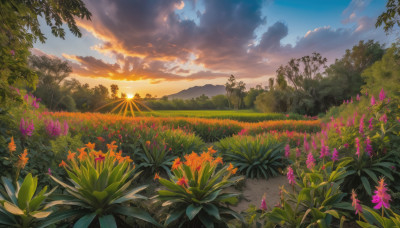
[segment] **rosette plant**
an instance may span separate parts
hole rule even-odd
[[[167,226],[203,227],[227,227],[227,222],[231,219],[238,219],[243,222],[242,216],[229,208],[229,204],[233,204],[237,203],[238,194],[230,193],[222,191],[228,187],[243,179],[241,176],[231,177],[238,170],[232,164],[224,166],[217,170],[217,167],[223,164],[222,158],[218,157],[214,158],[212,154],[217,152],[210,147],[208,152],[204,152],[200,155],[194,152],[185,156],[185,160],[183,163],[178,157],[174,162],[172,168],[172,173],[170,180],[159,178],[159,181],[167,190],[159,190],[156,199],[163,202],[163,206],[168,206],[172,207],[166,218],[164,225]]]
[[[107,145],[109,150],[105,153],[94,150],[94,144],[89,143],[83,148],[79,149],[79,155],[75,157],[76,153],[69,152],[68,157],[68,164],[62,160],[60,166],[64,167],[72,184],[67,184],[53,176],[51,178],[63,187],[68,194],[62,195],[57,197],[57,203],[61,203],[67,205],[71,208],[47,220],[58,219],[61,215],[66,219],[76,219],[74,227],[89,227],[90,225],[103,228],[117,227],[117,223],[122,224],[126,223],[125,216],[143,220],[159,227],[159,225],[147,212],[131,205],[134,201],[147,198],[137,193],[145,189],[148,186],[143,186],[131,188],[132,182],[139,174],[134,175],[135,167],[129,156],[123,157],[120,152],[115,152],[117,146],[113,143]],[[84,151],[88,148],[89,152]]]
[[[47,193],[47,185],[37,193],[37,188],[38,178],[33,176],[29,173],[25,178],[22,183],[19,182],[15,187],[11,180],[6,177],[2,177],[3,186],[0,190],[0,226],[2,227],[6,226],[19,227],[43,227],[41,223],[52,213],[51,207],[55,205],[51,203],[45,203],[49,196],[56,188]]]
[[[244,174],[249,178],[258,178],[262,177],[266,179],[280,174],[280,170],[284,168],[286,164],[283,154],[283,144],[278,142],[271,137],[255,136],[235,136],[223,139],[217,143],[217,147],[222,155],[225,161],[230,162],[235,166],[238,167],[238,171]]]

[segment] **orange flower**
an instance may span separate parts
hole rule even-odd
[[[68,151],[68,155],[67,160],[73,160],[75,157],[76,153],[75,152],[73,153],[70,151]]]
[[[88,154],[84,151],[81,151],[78,157],[78,158],[80,161],[84,160],[87,155]]]
[[[95,148],[95,143],[92,143],[88,142],[88,144],[85,144],[87,148],[88,148],[92,150],[96,149]]]
[[[213,149],[213,146],[212,146],[208,148],[208,152],[211,154],[213,154],[217,152],[217,151]]]
[[[184,186],[188,187],[188,180],[184,177],[180,178],[177,182],[177,184],[183,186],[181,187],[186,187]]]
[[[59,167],[66,167],[67,165],[63,160],[62,161],[59,165]]]
[[[178,168],[179,168],[182,163],[180,160],[179,156],[178,158],[175,159],[172,166],[172,171]]]
[[[24,149],[23,153],[20,156],[19,154],[19,159],[17,163],[17,167],[21,169],[23,169],[26,165],[29,159],[27,156],[28,155],[27,150],[28,149]]]
[[[81,147],[83,148],[77,149],[79,153],[80,151],[80,155],[81,153],[85,153],[85,151],[86,147]]]
[[[16,146],[13,138],[12,136],[10,143],[9,142],[8,147],[11,154],[13,152],[16,151]]]
[[[151,142],[150,141],[146,141],[146,146],[150,146]]]
[[[127,156],[123,158],[125,159],[124,160],[128,162],[129,163],[133,162],[133,160],[129,157],[131,156]]]
[[[104,142],[106,140],[102,137],[97,137],[97,138],[100,142]]]
[[[221,157],[217,157],[213,162],[213,164],[223,164],[223,161]]]
[[[109,150],[114,151],[114,150],[118,148],[118,147],[119,146],[115,145],[116,141],[112,141],[111,144],[107,144],[108,151]]]
[[[230,163],[228,168],[226,169],[232,174],[236,174],[238,168],[233,168],[235,167],[231,164],[233,163]]]
[[[158,173],[156,173],[154,177],[154,180],[156,180],[160,179],[160,177]]]

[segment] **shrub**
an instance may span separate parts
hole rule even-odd
[[[190,153],[193,151],[201,151],[203,148],[205,144],[203,140],[199,137],[192,133],[186,133],[181,130],[178,129],[174,130],[168,130],[161,132],[161,136],[166,144],[167,148],[175,155],[180,156]]]
[[[159,178],[159,181],[167,190],[158,190],[157,199],[162,202],[164,206],[169,205],[174,209],[168,215],[164,224],[166,226],[175,224],[180,227],[184,226],[187,227],[213,227],[215,224],[218,227],[226,227],[228,220],[234,218],[242,220],[240,215],[227,207],[227,204],[233,204],[237,202],[237,194],[222,192],[225,189],[244,178],[231,176],[237,172],[232,165],[222,167],[221,169],[217,170],[218,164],[222,164],[221,157],[215,158],[211,155],[216,152],[210,148],[209,152],[204,152],[200,155],[193,153],[189,155],[185,155],[185,162],[181,162],[179,157],[175,160],[172,169],[173,174],[171,175],[170,180]]]
[[[157,226],[158,224],[148,213],[139,208],[130,206],[131,203],[139,199],[148,199],[137,193],[145,189],[148,186],[142,186],[131,189],[130,186],[139,173],[132,177],[135,170],[132,160],[128,157],[122,157],[120,153],[115,152],[116,147],[113,143],[108,145],[109,151],[106,153],[94,150],[94,144],[89,143],[87,146],[90,150],[88,154],[83,147],[79,150],[80,154],[75,158],[76,153],[69,152],[68,158],[69,164],[62,161],[60,165],[64,167],[73,185],[69,185],[52,176],[51,178],[66,189],[67,194],[58,196],[58,202],[67,205],[71,205],[71,208],[63,211],[59,214],[49,217],[47,222],[54,220],[59,220],[60,215],[65,219],[75,217],[79,218],[75,223],[74,227],[88,227],[96,219],[100,227],[117,227],[116,218],[123,222],[122,218],[116,216],[121,215],[143,220]]]
[[[225,161],[230,162],[235,166],[238,167],[238,171],[250,178],[255,178],[264,177],[266,180],[270,177],[279,175],[280,170],[285,167],[286,163],[283,157],[283,144],[278,142],[271,137],[255,136],[233,136],[235,137],[226,138],[217,143],[216,146],[222,155]]]

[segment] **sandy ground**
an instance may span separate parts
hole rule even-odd
[[[250,203],[258,207],[261,205],[261,200],[264,194],[266,194],[266,200],[268,208],[272,207],[279,202],[279,191],[280,186],[285,185],[285,188],[288,189],[288,182],[286,176],[280,176],[272,178],[267,180],[263,179],[245,179],[245,186],[240,190],[231,187],[228,192],[235,192],[242,193],[241,201],[235,206],[231,206],[231,208],[238,212],[244,211],[249,208]]]

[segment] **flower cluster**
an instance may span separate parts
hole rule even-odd
[[[25,119],[23,118],[21,118],[20,125],[20,131],[22,135],[22,136],[26,137],[27,136],[32,136],[34,130],[34,126],[33,121],[32,119],[29,123],[29,121],[25,121]]]
[[[68,133],[69,127],[67,122],[65,120],[62,127],[59,121],[59,120],[54,121],[51,119],[46,121],[45,122],[45,128],[48,135],[53,137],[57,137],[61,135],[67,135]]]

